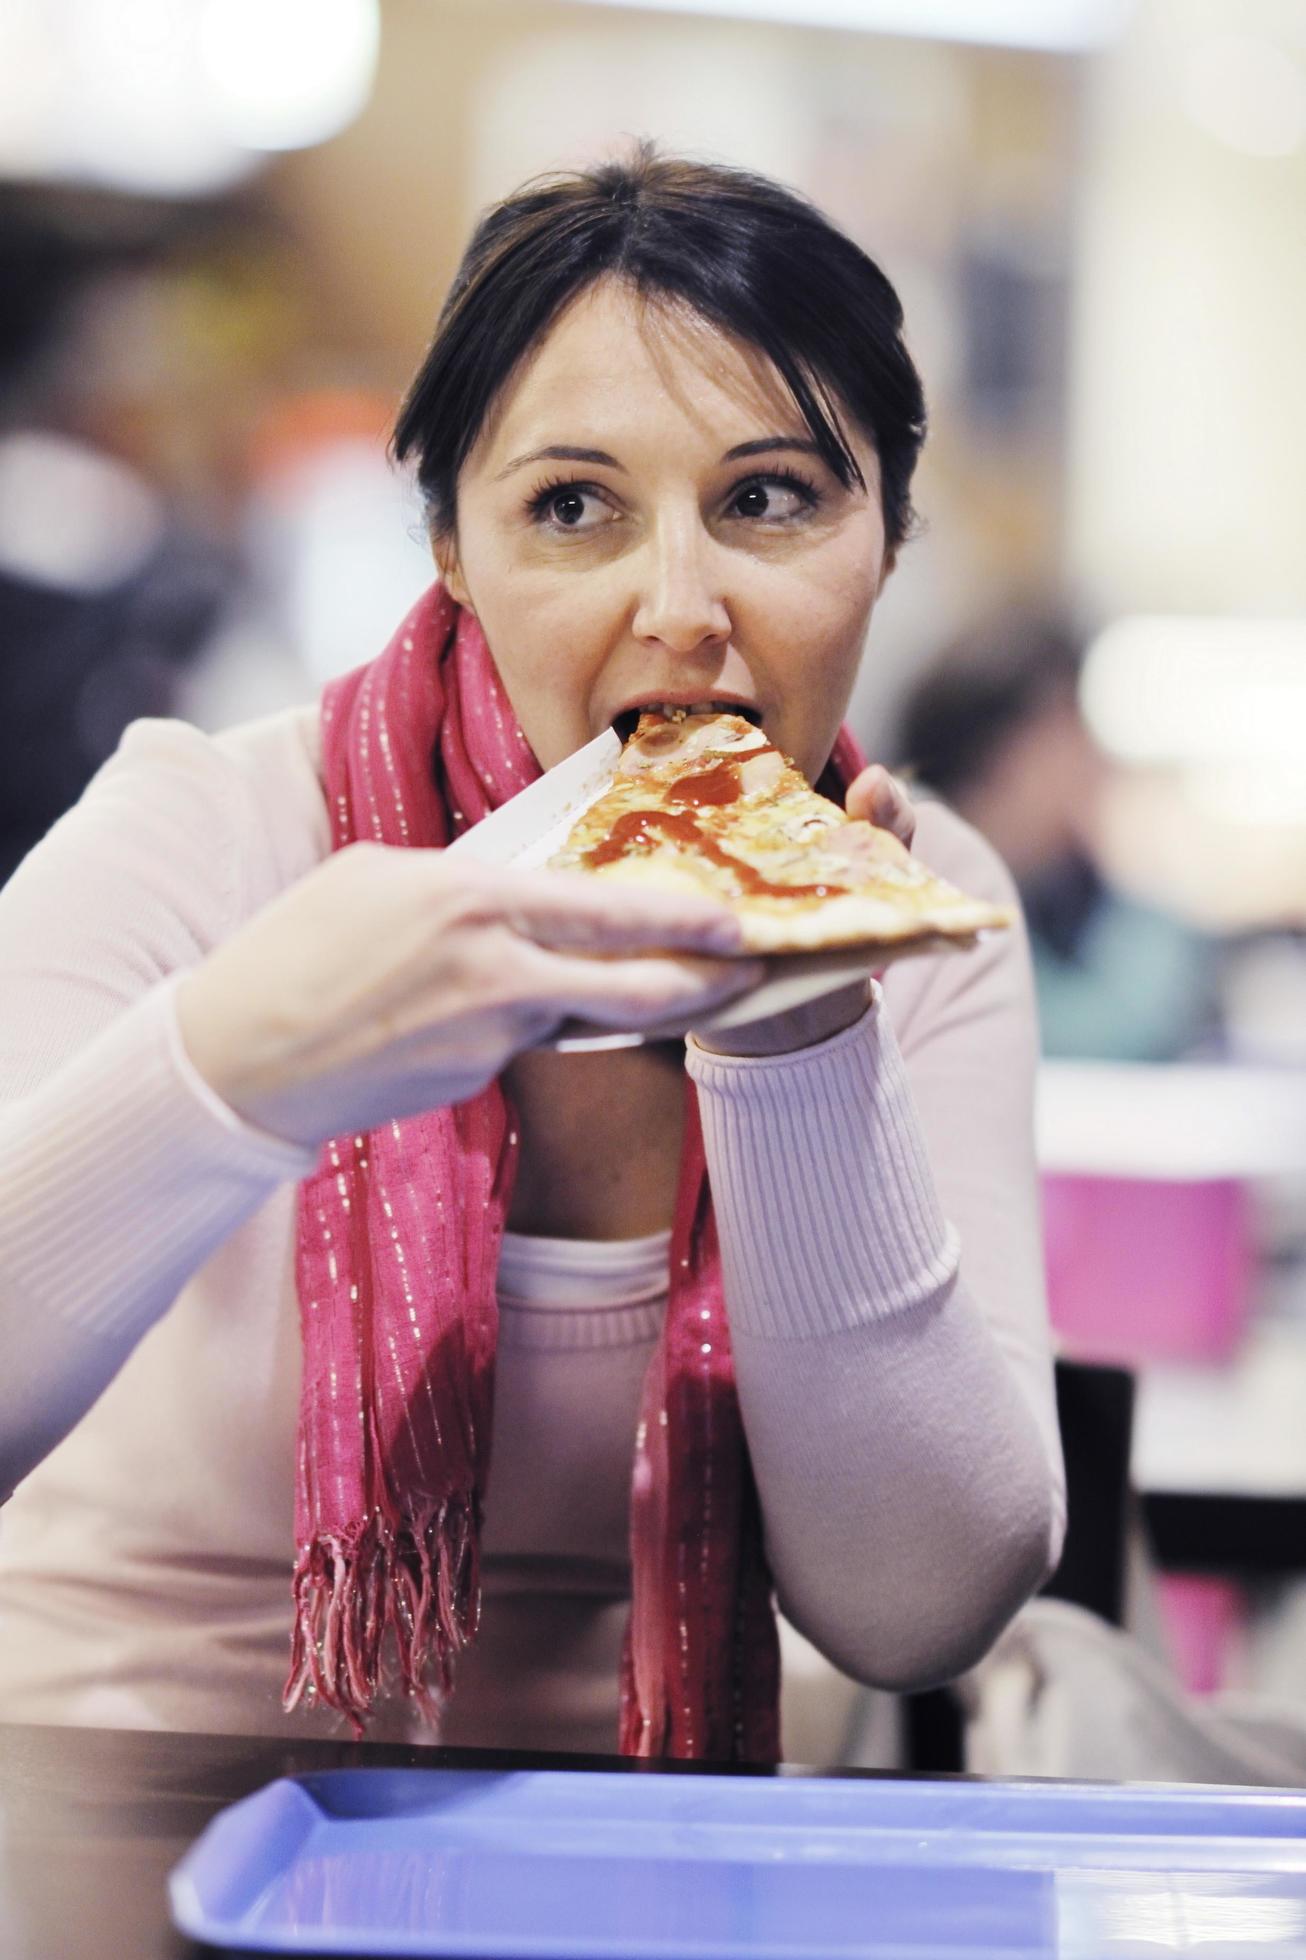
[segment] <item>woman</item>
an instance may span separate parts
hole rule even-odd
[[[864,1681],[905,1688],[949,1676],[976,1658],[1056,1559],[1063,1506],[1043,1311],[1030,1129],[1033,1023],[1026,955],[1015,934],[956,961],[921,959],[746,1032],[576,1058],[541,1045],[568,1013],[624,1027],[694,1023],[755,977],[715,904],[445,863],[437,847],[640,702],[726,700],[757,710],[774,742],[863,813],[908,830],[911,812],[839,731],[874,604],[906,533],[924,410],[895,295],[875,265],[804,202],[765,180],[642,152],[629,163],[528,187],[487,216],[473,239],[395,434],[425,491],[439,580],[381,656],[310,707],[208,739],[179,723],[144,723],[3,894],[3,1489],[13,1488],[0,1537],[1,1710],[28,1718],[249,1731],[370,1716],[372,1734],[418,1733],[454,1667],[439,1731],[448,1742],[611,1748],[701,1756],[777,1753],[772,1596],[832,1660]],[[974,893],[1011,898],[993,854],[941,809],[922,810],[919,849]],[[285,1580],[295,1545],[296,1634],[289,1698],[331,1704],[284,1715]]]

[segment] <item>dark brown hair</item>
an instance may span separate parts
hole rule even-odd
[[[914,527],[909,487],[927,423],[921,382],[902,337],[903,315],[896,291],[874,261],[802,196],[763,177],[731,167],[663,156],[644,143],[626,160],[533,181],[484,214],[475,230],[440,315],[433,340],[399,413],[391,450],[400,463],[414,457],[432,533],[444,535],[455,525],[457,477],[501,388],[568,302],[602,277],[624,278],[641,297],[682,302],[708,323],[764,352],[782,376],[820,453],[845,487],[865,484],[838,416],[842,404],[875,444],[887,543],[896,548]]]

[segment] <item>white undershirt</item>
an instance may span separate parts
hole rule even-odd
[[[499,1309],[573,1310],[633,1305],[663,1299],[667,1292],[670,1230],[662,1230],[644,1237],[607,1241],[569,1240],[504,1232],[498,1271]]]

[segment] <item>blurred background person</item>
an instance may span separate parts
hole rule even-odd
[[[1111,768],[1083,718],[1078,696],[1084,646],[1069,620],[1047,609],[1012,607],[954,643],[909,693],[903,708],[899,739],[904,767],[922,786],[939,794],[986,836],[1010,867],[1020,891],[1034,964],[1044,1053],[1050,1056],[1157,1062],[1192,1053],[1211,1038],[1217,1026],[1217,955],[1210,939],[1160,906],[1124,892],[1101,866],[1098,845]]]
[[[180,675],[211,636],[237,581],[237,564],[218,511],[218,491],[198,416],[167,425],[170,374],[188,357],[174,302],[187,275],[174,256],[179,220],[132,216],[93,197],[75,203],[26,190],[0,196],[0,884],[78,794],[133,719],[175,711]],[[168,447],[182,450],[190,476],[189,489],[168,466]]]

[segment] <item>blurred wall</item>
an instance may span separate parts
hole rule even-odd
[[[1083,167],[1078,179],[1067,560],[1072,577],[1102,612],[1306,613],[1306,359],[1306,7],[1297,0],[1144,0],[1119,47],[1090,71]]]

